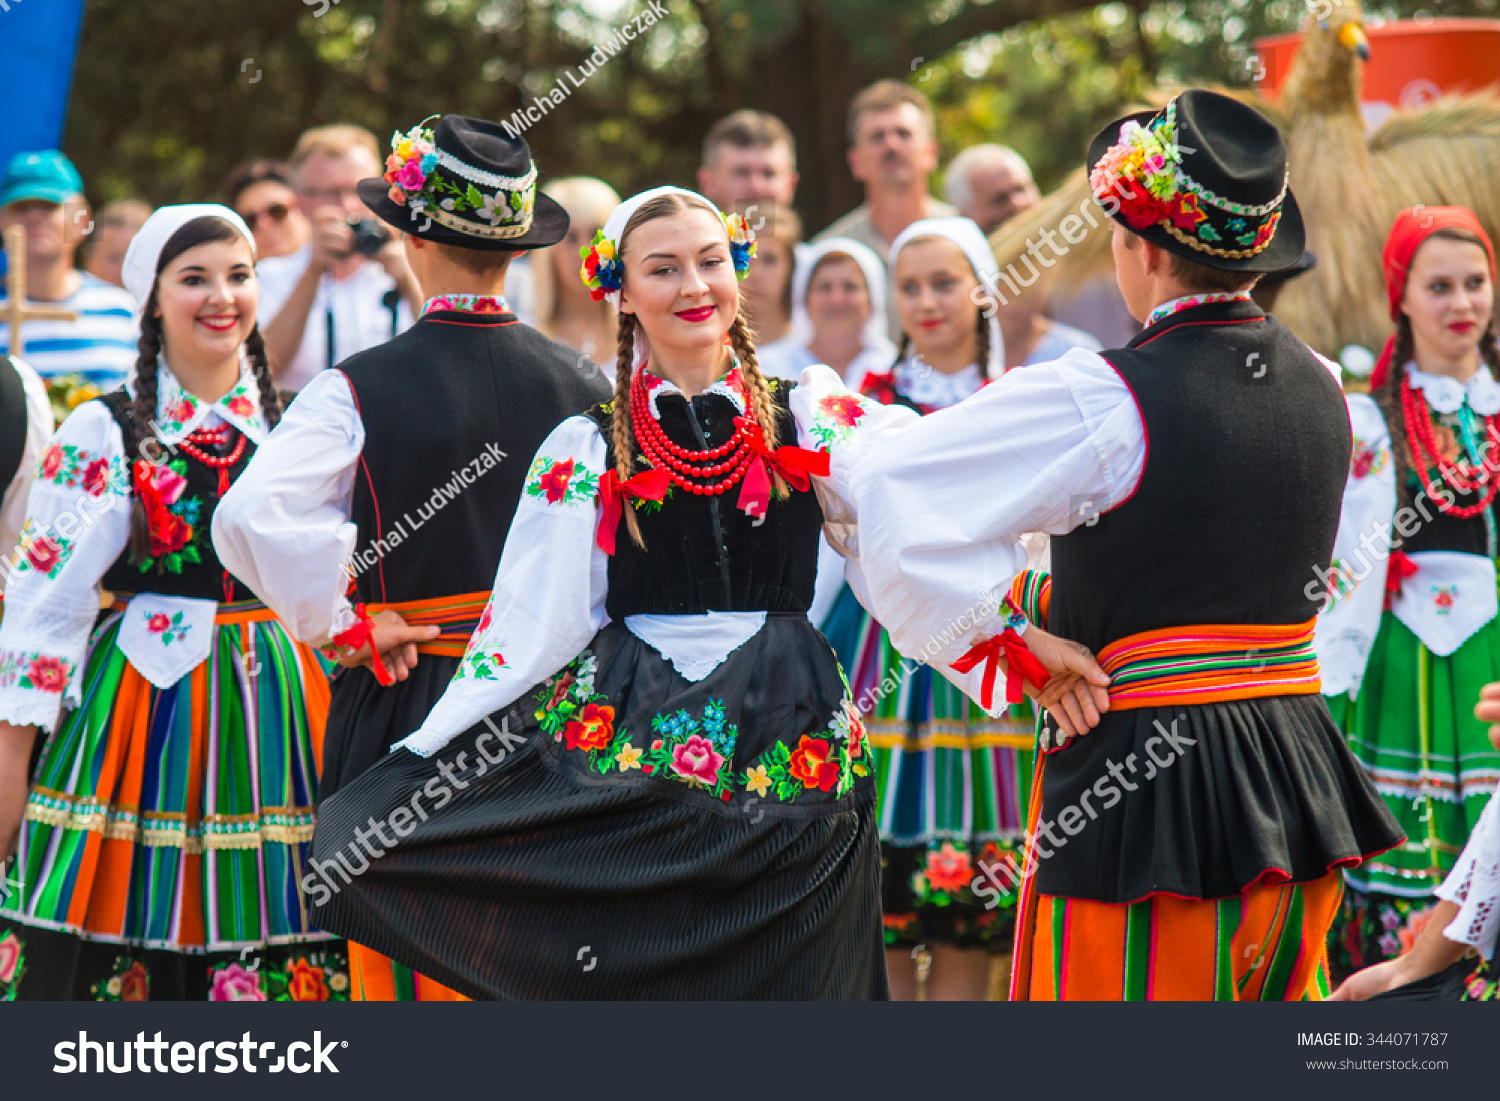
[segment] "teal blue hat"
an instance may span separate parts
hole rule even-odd
[[[0,207],[24,200],[41,200],[59,204],[83,194],[83,182],[77,170],[68,158],[57,150],[18,153],[11,158],[0,181]]]

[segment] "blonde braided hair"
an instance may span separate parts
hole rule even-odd
[[[616,475],[622,483],[635,473],[635,442],[631,418],[630,392],[633,373],[635,336],[639,323],[635,315],[621,311],[618,315],[615,390],[611,423],[611,437]],[[775,449],[779,437],[775,402],[769,384],[760,370],[752,332],[742,298],[728,333],[730,344],[739,361],[740,375],[747,398],[748,412],[761,429],[767,448]],[[616,245],[616,254],[623,263],[626,242],[633,231],[645,222],[693,208],[702,209],[719,216],[712,206],[694,197],[668,193],[644,204],[631,215]],[[626,527],[637,546],[644,550],[645,546],[633,507],[623,508]],[[781,476],[772,470],[773,486],[778,497],[790,492]]]

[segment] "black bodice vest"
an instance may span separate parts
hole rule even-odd
[[[606,610],[615,621],[632,614],[699,615],[710,611],[806,614],[813,596],[822,513],[814,492],[792,490],[786,499],[772,498],[762,522],[736,508],[740,482],[719,496],[694,495],[674,486],[660,508],[642,507],[635,512],[646,549],[636,546],[622,518],[609,568]],[[727,396],[708,391],[689,400],[676,392],[656,397],[663,429],[672,441],[691,450],[717,447],[730,439],[739,410]],[[778,413],[778,444],[796,444],[796,424],[787,403],[793,384],[769,379]],[[589,411],[607,442],[612,440],[612,403]],[[650,468],[637,453],[636,470]],[[612,467],[615,461],[612,441],[606,462]]]
[[[180,572],[167,568],[159,561],[143,569],[130,561],[127,547],[100,579],[104,589],[121,597],[142,592],[216,601],[254,599],[254,594],[225,570],[217,558],[210,535],[212,517],[219,499],[217,470],[197,460],[183,448],[161,445],[167,462],[181,460],[186,486],[175,505],[191,519],[192,535],[186,546],[195,549],[197,561],[179,555]],[[127,423],[131,395],[119,389],[100,398],[119,425],[126,440],[131,438]],[[239,476],[255,452],[255,444],[247,439],[242,455],[228,470],[230,484]],[[235,428],[226,447],[232,449],[239,433]],[[138,456],[127,456],[127,475]]]
[[[342,362],[367,435],[353,490],[351,516],[358,529],[353,564],[358,600],[372,602],[411,601],[490,590],[532,457],[557,424],[607,397],[608,387],[597,371],[580,371],[576,355],[510,315],[432,310],[407,332]]]
[[[1330,561],[1350,459],[1351,433],[1345,403],[1337,382],[1300,340],[1250,302],[1201,304],[1172,315],[1143,331],[1124,349],[1103,353],[1134,394],[1145,428],[1147,455],[1140,482],[1128,501],[1052,542],[1053,588],[1049,629],[1094,649],[1142,631],[1203,624],[1292,624],[1312,620],[1320,608],[1304,591]]]

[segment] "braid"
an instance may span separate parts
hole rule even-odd
[[[909,335],[903,329],[901,342],[898,349],[896,358],[891,369],[893,370],[901,364],[907,356],[911,343]]]
[[[263,338],[257,326],[253,326],[244,343],[248,358],[257,382],[263,415],[268,427],[273,428],[280,422],[282,411],[281,399],[272,379]]]
[[[740,376],[748,398],[751,416],[760,426],[767,449],[774,450],[778,445],[778,419],[776,405],[769,385],[759,367],[751,329],[741,314],[737,315],[729,330],[731,346],[739,360]],[[786,497],[790,491],[780,474],[773,470],[771,475],[777,497]]]
[[[989,374],[990,334],[988,321],[983,312],[977,310],[977,331],[976,335],[977,351],[977,359],[981,380],[989,380]]]
[[[1497,343],[1493,320],[1491,320],[1479,342],[1479,352],[1483,361],[1488,367],[1492,376],[1500,382],[1500,348]]]
[[[611,441],[614,452],[616,474],[622,483],[633,475],[635,443],[631,418],[630,396],[633,372],[635,327],[637,323],[634,315],[621,312],[617,316],[617,359],[615,375],[615,391],[611,421]],[[645,545],[633,507],[624,507],[623,511],[626,527],[637,546],[644,551]]]
[[[1378,391],[1372,394],[1386,421],[1390,439],[1399,508],[1411,505],[1408,475],[1414,470],[1413,459],[1408,445],[1404,412],[1401,400],[1402,383],[1405,377],[1404,367],[1414,356],[1414,342],[1409,318],[1403,313],[1398,316],[1392,360],[1388,376]]]
[[[160,460],[158,443],[158,455],[147,454],[145,443],[153,434],[151,427],[156,418],[158,393],[158,360],[161,349],[161,321],[155,314],[157,298],[154,287],[142,309],[134,378],[135,396],[126,411],[125,456],[128,476],[138,459],[154,463]],[[137,563],[149,556],[151,541],[148,521],[143,502],[134,494],[129,526],[128,550],[130,562]]]

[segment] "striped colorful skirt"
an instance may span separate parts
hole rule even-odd
[[[199,1000],[341,1000],[348,997],[349,974],[342,942],[312,927],[302,889],[329,696],[326,668],[314,651],[292,640],[270,612],[255,602],[220,605],[211,655],[171,687],[159,690],[134,670],[116,643],[123,617],[110,615],[97,630],[82,674],[81,705],[67,714],[42,747],[0,921],[0,999]]]
[[[1033,875],[1022,879],[1010,1001],[1173,1001],[1322,1000],[1331,992],[1326,941],[1344,889],[1339,871],[1306,883],[1255,883],[1239,895],[1221,899],[1184,898],[1158,893],[1131,903],[1110,903],[1040,894]],[[1036,831],[1036,810],[1040,809],[1043,766],[1036,768],[1029,830]]]
[[[879,793],[879,825],[882,853],[882,901],[886,946],[908,948],[921,943],[1009,951],[1014,933],[1016,896],[1000,871],[1020,856],[1034,750],[1034,717],[1029,701],[1013,706],[1001,719],[992,719],[948,680],[926,665],[902,657],[892,646],[888,636],[845,585],[822,628],[848,673],[852,696],[864,719]]]
[[[1373,645],[1362,689],[1354,702],[1343,696],[1330,699],[1330,711],[1347,733],[1351,747],[1389,809],[1406,832],[1408,841],[1345,875],[1349,888],[1331,942],[1335,972],[1340,974],[1405,954],[1435,907],[1433,892],[1453,865],[1500,778],[1500,755],[1489,742],[1486,725],[1473,717],[1482,686],[1500,679],[1500,619],[1492,620],[1447,657],[1434,656],[1405,625],[1387,611]]]

